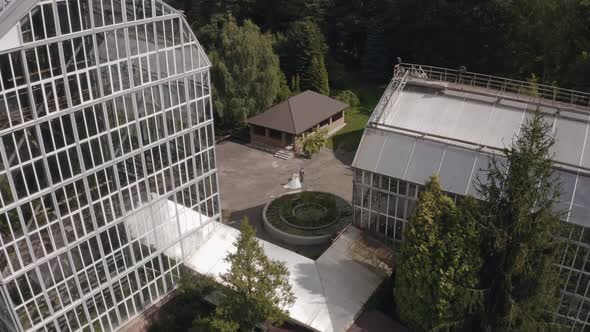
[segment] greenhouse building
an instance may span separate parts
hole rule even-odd
[[[572,227],[564,227],[564,233],[555,235],[566,242],[559,266],[564,282],[555,316],[556,321],[575,330],[586,330],[590,325],[590,94],[485,75],[434,67],[402,64],[396,66],[394,77],[377,106],[365,130],[354,160],[354,224],[376,235],[397,248],[403,239],[403,231],[407,220],[416,203],[417,196],[430,176],[437,174],[443,188],[450,196],[478,195],[475,184],[478,178],[485,182],[489,159],[506,162],[501,150],[519,134],[520,128],[534,110],[539,109],[547,121],[553,125],[556,142],[553,148],[556,172],[560,179],[562,192],[558,207],[565,212],[563,222]]]
[[[220,218],[209,78],[210,63],[182,14],[159,0],[0,0],[0,331],[114,331],[177,288],[182,261],[194,251]]]

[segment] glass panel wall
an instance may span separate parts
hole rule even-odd
[[[194,250],[220,216],[208,67],[208,62],[184,18],[163,2],[147,0],[59,0],[53,2],[43,1],[21,20],[20,29],[24,48],[0,52],[0,273],[3,283],[0,296],[0,330],[107,331],[116,329],[173,290],[178,284],[180,267],[184,258]]]
[[[423,191],[423,186],[355,168],[353,186],[354,224],[390,244],[398,251],[403,238],[403,234],[407,221],[414,209],[419,192]],[[555,321],[566,326],[572,331],[583,331],[590,328],[590,228],[563,221],[562,234],[558,235],[561,245],[558,265],[562,287],[559,304],[555,314]],[[572,175],[563,172],[560,176],[562,184],[567,186]],[[573,190],[565,190],[569,197],[561,197],[565,201],[570,202]],[[455,200],[460,199],[461,196],[446,193]]]
[[[366,171],[355,169],[354,176],[353,196],[354,216],[354,224],[361,228],[366,230],[378,237],[391,244],[397,249],[403,237],[403,232],[408,218],[413,210],[416,203],[418,193],[423,189],[423,186],[405,181]]]

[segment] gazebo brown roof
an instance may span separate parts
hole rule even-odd
[[[334,99],[309,90],[298,95],[291,97],[285,101],[274,106],[268,110],[249,119],[249,124],[268,128],[296,135],[298,135],[306,131],[325,120],[349,107],[349,105]]]

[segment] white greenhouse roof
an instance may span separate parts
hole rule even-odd
[[[141,238],[140,242],[144,245],[152,247],[156,250],[164,250],[164,254],[172,258],[179,260],[183,260],[183,255],[180,246],[170,246],[174,240],[185,236],[190,233],[197,233],[199,240],[204,240],[214,228],[214,221],[209,217],[182,205],[166,199],[156,200],[159,198],[158,194],[150,193],[152,199],[158,201],[139,209],[139,211],[125,220],[125,225],[129,232],[131,238]],[[185,246],[185,256],[189,254],[192,248]],[[153,228],[157,231],[152,232]]]
[[[383,256],[391,258],[390,252],[382,246],[372,242],[369,244],[361,231],[353,227],[349,227],[321,257],[315,261],[303,256],[263,240],[259,241],[268,257],[285,262],[290,274],[290,280],[296,300],[293,306],[289,308],[289,315],[292,320],[316,331],[328,332],[337,331],[346,331],[360,313],[365,303],[388,274],[389,268],[381,264]],[[218,224],[217,228],[206,242],[190,257],[185,260],[185,265],[199,273],[218,277],[228,271],[229,265],[224,259],[228,253],[235,250],[233,244],[239,235],[239,231],[223,224]]]
[[[562,202],[559,207],[564,211],[571,210],[567,221],[584,226],[590,226],[590,112],[575,107],[571,109],[543,106],[494,91],[446,82],[433,82],[423,78],[398,78],[389,86],[372,117],[359,146],[353,163],[354,167],[420,184],[424,184],[433,173],[439,175],[444,190],[463,195],[470,194],[476,196],[474,182],[481,170],[487,168],[490,156],[495,155],[502,160],[501,149],[510,144],[526,120],[537,107],[541,109],[547,121],[553,125],[556,141],[554,148],[556,167],[562,183]],[[480,179],[485,180],[485,174],[480,174]]]

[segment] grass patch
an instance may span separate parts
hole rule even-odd
[[[361,139],[365,127],[370,115],[363,113],[356,108],[352,108],[347,111],[345,116],[346,126],[344,127],[331,137],[327,141],[325,146],[334,149],[339,149],[351,152],[356,151]]]
[[[349,90],[355,93],[359,97],[360,103],[359,107],[350,108],[345,115],[346,126],[339,131],[326,142],[326,147],[334,149],[339,149],[352,152],[356,151],[361,139],[363,131],[369,118],[380,98],[386,86],[368,82],[359,73],[347,72],[343,72],[338,75],[339,79],[337,89],[332,91],[333,95],[337,95],[341,90]]]

